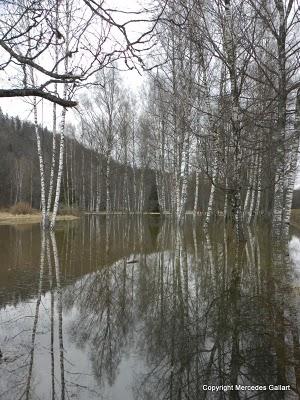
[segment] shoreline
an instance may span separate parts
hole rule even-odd
[[[0,211],[0,225],[12,225],[27,224],[31,224],[40,223],[42,218],[41,213],[37,212],[38,213],[28,214],[16,215],[9,212]],[[59,221],[67,221],[79,219],[81,217],[70,215],[58,215],[56,220]]]
[[[9,212],[5,211],[0,211],[0,225],[6,225],[29,224],[40,223],[42,217],[40,212],[35,212],[31,214],[13,214]],[[290,222],[290,226],[292,226],[297,229],[300,229],[300,209],[292,209]],[[135,215],[139,214],[144,215],[160,215],[160,212],[144,212],[142,213],[124,212],[113,212],[107,214],[111,215]],[[57,221],[69,221],[76,220],[80,218],[80,216],[70,215],[57,215]],[[84,212],[83,215],[107,215],[105,211],[103,212]],[[192,212],[187,212],[187,214],[192,214]],[[165,216],[168,213],[164,213]]]

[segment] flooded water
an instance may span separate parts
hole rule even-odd
[[[268,226],[247,232],[247,241],[238,245],[230,232],[218,223],[206,236],[202,231],[200,222],[187,221],[183,229],[176,228],[170,220],[157,217],[131,218],[121,216],[109,218],[94,216],[61,224],[54,235],[42,235],[38,225],[0,226],[0,347],[2,354],[0,361],[0,398],[6,400],[30,399],[133,400],[266,399],[298,399],[300,391],[300,346],[299,341],[300,319],[300,240],[296,232],[292,232],[289,243],[271,243]]]

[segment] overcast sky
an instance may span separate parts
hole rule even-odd
[[[33,121],[33,113],[32,98],[0,98],[0,106],[4,112],[11,116],[18,116],[23,120],[28,120]],[[129,70],[127,71],[121,72],[121,77],[126,88],[138,94],[138,92],[142,85],[145,77],[140,76],[138,72],[134,70]],[[106,4],[108,4],[110,9],[120,9],[128,11],[134,11],[141,10],[149,0],[122,0],[122,2],[115,0],[106,0]],[[38,115],[39,123],[51,129],[52,123],[52,104],[46,100],[38,99]],[[10,85],[18,84],[19,76],[18,69],[12,64],[8,70],[2,72],[0,79],[2,88],[10,87]],[[134,40],[140,32],[144,32],[147,28],[145,23],[136,22],[126,26],[131,39]],[[118,13],[113,15],[118,22],[123,22],[124,20],[140,18],[140,16],[130,16]],[[67,120],[74,122],[74,113],[69,109]],[[52,64],[53,62],[50,56],[44,56],[42,62]],[[118,38],[118,31],[115,30],[110,33],[118,40],[122,41],[122,37]],[[75,96],[77,100],[80,96],[79,90]],[[125,67],[125,65],[122,61],[121,69]],[[91,38],[91,44],[93,39]],[[49,57],[49,61],[46,57]]]
[[[33,112],[32,99],[28,98],[0,98],[0,106],[3,112],[11,116],[19,116],[20,119],[25,120],[29,120],[33,122]],[[137,94],[141,88],[145,79],[144,73],[142,76],[136,71],[132,70],[120,72],[122,78],[123,84],[125,88]],[[47,127],[51,130],[52,122],[52,105],[49,101],[45,100],[38,99],[39,104],[38,107],[38,118],[40,124]],[[74,122],[74,113],[72,110],[68,110],[67,115],[67,122]]]

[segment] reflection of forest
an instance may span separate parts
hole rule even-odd
[[[28,344],[22,358],[26,371],[19,383],[25,394],[34,392],[34,359],[41,349],[37,347],[39,326],[38,316],[42,309],[41,294],[50,288],[49,327],[50,352],[48,356],[52,371],[59,375],[60,386],[49,376],[52,393],[63,399],[70,395],[69,373],[64,371],[70,367],[64,355],[71,342],[88,353],[92,372],[99,386],[97,392],[102,393],[117,382],[118,376],[124,372],[121,365],[128,356],[136,358],[136,368],[132,373],[131,389],[135,399],[162,399],[175,400],[261,398],[266,399],[299,398],[300,380],[299,316],[296,308],[297,296],[292,283],[293,270],[288,256],[287,243],[270,243],[265,238],[270,237],[266,226],[248,233],[246,242],[236,243],[233,234],[219,226],[214,227],[206,236],[190,221],[180,228],[173,225],[170,219],[129,218],[121,217],[105,219],[94,217],[56,233],[56,237],[43,239],[39,275],[34,291],[36,299],[27,340]],[[233,391],[214,393],[203,391],[202,384],[213,385],[291,385],[290,392],[241,392]],[[63,314],[70,316],[67,328],[63,328]],[[98,399],[98,393],[90,396],[78,398]],[[83,377],[79,382],[88,386]],[[57,335],[56,346],[53,334]]]
[[[56,233],[56,237],[61,264],[62,274],[62,285],[105,265],[110,265],[121,258],[140,251],[141,245],[139,237],[139,219],[135,217],[111,217],[109,223],[110,227],[107,238],[105,217],[85,217],[79,221],[71,221],[62,223]],[[40,263],[40,229],[39,224],[31,225],[0,226],[0,305],[15,304],[37,295]],[[142,245],[146,253],[154,251],[155,238],[159,228],[159,222],[154,220],[150,226],[144,219],[145,238],[147,242]],[[107,245],[109,239],[109,249],[104,256],[103,250]],[[43,289],[48,290],[49,286],[45,284]]]
[[[137,399],[249,398],[249,392],[230,392],[218,394],[205,393],[202,389],[203,383],[217,385],[238,384],[249,385],[290,384],[292,389],[289,396],[299,392],[300,364],[299,329],[294,297],[290,280],[291,272],[285,245],[268,243],[264,238],[269,237],[263,229],[254,234],[249,231],[246,243],[238,244],[231,239],[230,232],[222,232],[217,228],[205,237],[201,237],[192,226],[186,227],[186,232],[175,228],[166,219],[157,237],[157,252],[147,255],[143,249],[145,229],[141,224],[139,234],[141,246],[137,264],[128,264],[125,259],[92,274],[66,293],[66,301],[69,308],[75,306],[79,311],[77,319],[73,321],[71,332],[74,341],[82,346],[88,344],[94,371],[100,382],[114,383],[120,362],[125,352],[132,351],[147,364],[147,371],[136,371],[136,378],[133,384]],[[251,397],[284,398],[284,392],[251,392]]]

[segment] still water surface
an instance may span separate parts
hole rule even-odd
[[[30,399],[131,400],[266,399],[298,399],[300,391],[300,240],[296,232],[292,232],[288,243],[271,243],[268,226],[247,232],[247,241],[237,246],[230,232],[217,223],[206,236],[202,231],[200,222],[187,221],[183,228],[177,229],[170,220],[157,217],[131,218],[121,216],[108,218],[93,216],[61,224],[53,236],[43,236],[38,225],[0,226],[0,348],[3,355],[0,361],[0,398],[6,400]],[[266,390],[250,390],[210,392],[203,389],[203,385],[265,385]],[[269,391],[269,385],[291,386],[287,391]]]

